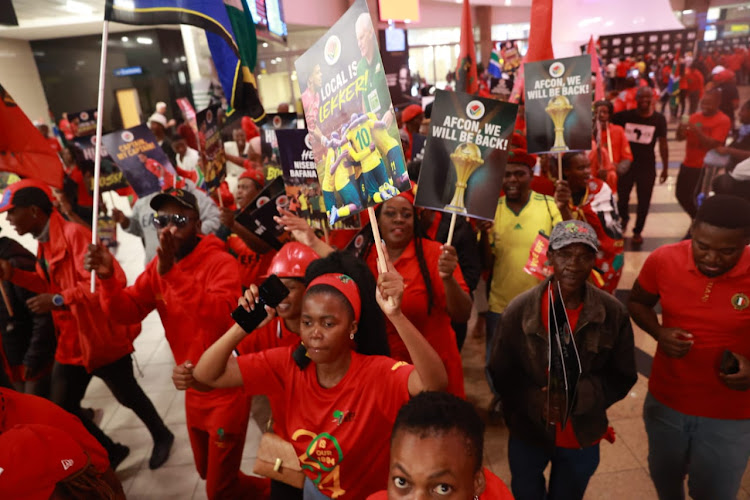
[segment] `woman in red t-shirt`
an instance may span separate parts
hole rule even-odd
[[[214,388],[243,386],[248,394],[269,394],[277,425],[291,441],[307,479],[306,487],[330,497],[344,499],[363,499],[381,488],[388,476],[388,455],[386,443],[398,410],[411,396],[426,390],[443,390],[447,384],[447,374],[439,356],[401,310],[405,282],[388,259],[388,272],[381,274],[376,289],[373,279],[362,262],[352,256],[335,253],[326,258],[313,262],[306,273],[309,283],[302,302],[301,325],[302,346],[273,349],[234,358],[231,353],[247,334],[236,324],[203,354],[193,373],[197,381]],[[385,335],[372,300],[373,294],[379,306],[397,330],[415,363],[413,367],[380,354],[388,352]],[[249,290],[239,302],[248,310],[256,306],[256,296]],[[327,272],[331,266],[356,276]],[[266,307],[270,318],[275,311]]]
[[[460,269],[455,248],[427,239],[420,224],[414,225],[415,209],[411,192],[406,192],[385,202],[376,210],[377,220],[386,250],[397,271],[403,276],[406,287],[402,303],[404,315],[422,332],[445,364],[449,379],[448,392],[464,398],[463,367],[451,322],[467,322],[473,305]],[[395,359],[409,362],[411,358],[394,325],[388,322],[387,330],[391,356]],[[374,248],[369,248],[364,256],[373,274],[377,277],[377,255]]]
[[[403,498],[426,498],[445,496],[457,500],[514,500],[506,484],[483,466],[484,423],[471,404],[448,393],[436,392],[424,392],[412,398],[399,412],[391,436],[391,464],[387,490],[371,495],[368,500],[395,500]]]

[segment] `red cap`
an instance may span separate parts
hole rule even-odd
[[[64,431],[45,425],[35,424],[15,425],[0,435],[0,490],[5,498],[22,498],[28,500],[49,500],[53,493],[58,482],[85,468],[89,463],[89,458],[78,443]]]
[[[536,164],[537,156],[527,153],[527,144],[525,136],[514,132],[511,138],[511,147],[508,156],[507,163],[524,164],[533,169]]]
[[[402,112],[402,121],[405,123],[412,120],[419,115],[423,113],[421,106],[415,104],[411,104],[405,108]]]
[[[281,278],[304,278],[307,267],[311,262],[320,258],[310,247],[298,242],[289,242],[284,245],[273,258],[265,275],[268,276],[274,274]]]
[[[250,161],[246,160],[245,163],[246,170],[239,176],[239,179],[250,179],[256,182],[260,188],[264,187],[265,182],[265,178],[263,173],[261,169],[251,168],[253,167],[247,168]]]
[[[28,178],[30,179],[23,179],[10,185],[4,190],[2,198],[0,201],[0,213],[7,211],[18,206],[24,207],[34,205],[38,198],[39,193],[35,190],[24,190],[26,188],[35,188],[41,190],[48,198],[51,203],[55,201],[48,185],[41,181]],[[20,197],[17,192],[23,190],[20,195]]]
[[[326,285],[331,286],[340,292],[348,301],[352,307],[356,321],[359,321],[361,312],[361,300],[358,287],[353,279],[345,274],[333,273],[328,273],[317,277],[308,285],[307,290],[317,285]]]

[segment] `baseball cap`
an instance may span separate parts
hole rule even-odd
[[[551,233],[549,241],[549,248],[553,250],[557,250],[566,246],[577,243],[581,243],[587,245],[596,252],[598,251],[598,239],[594,228],[586,222],[577,220],[568,220],[557,223]]]
[[[14,425],[0,435],[0,488],[5,498],[22,498],[28,500],[49,500],[55,490],[57,483],[87,467],[89,463],[89,459],[82,447],[70,436],[63,431],[50,426],[38,424]]]
[[[246,159],[245,164],[246,169],[239,177],[239,179],[250,179],[256,182],[260,188],[264,187],[265,181],[265,177],[262,170],[254,168]]]
[[[406,122],[410,121],[419,115],[423,113],[421,106],[415,104],[411,104],[405,108],[402,112],[402,122]]]
[[[199,210],[196,198],[193,194],[184,189],[170,188],[165,191],[153,197],[150,202],[151,208],[157,211],[166,203],[171,202],[175,202],[185,207],[199,212]]]
[[[16,207],[41,206],[48,203],[52,206],[52,193],[49,187],[44,183],[35,179],[23,179],[10,185],[4,190],[0,205],[0,213],[4,212]]]
[[[154,121],[160,124],[164,127],[166,128],[167,126],[167,120],[165,116],[163,114],[159,113],[153,113],[148,120],[149,125],[151,123],[150,122]]]

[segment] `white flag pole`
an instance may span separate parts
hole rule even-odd
[[[101,145],[103,118],[104,96],[108,39],[108,21],[105,20],[103,24],[99,82],[97,106],[97,118],[95,146],[95,157],[93,195],[92,236],[92,244],[96,245],[98,237],[98,217],[100,192],[99,188],[101,161]],[[96,276],[95,271],[92,270],[90,290],[94,294]]]

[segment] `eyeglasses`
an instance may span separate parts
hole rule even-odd
[[[172,222],[176,227],[181,228],[185,227],[191,218],[187,216],[179,214],[172,214],[168,215],[154,215],[152,221],[155,228],[160,229],[167,227]]]

